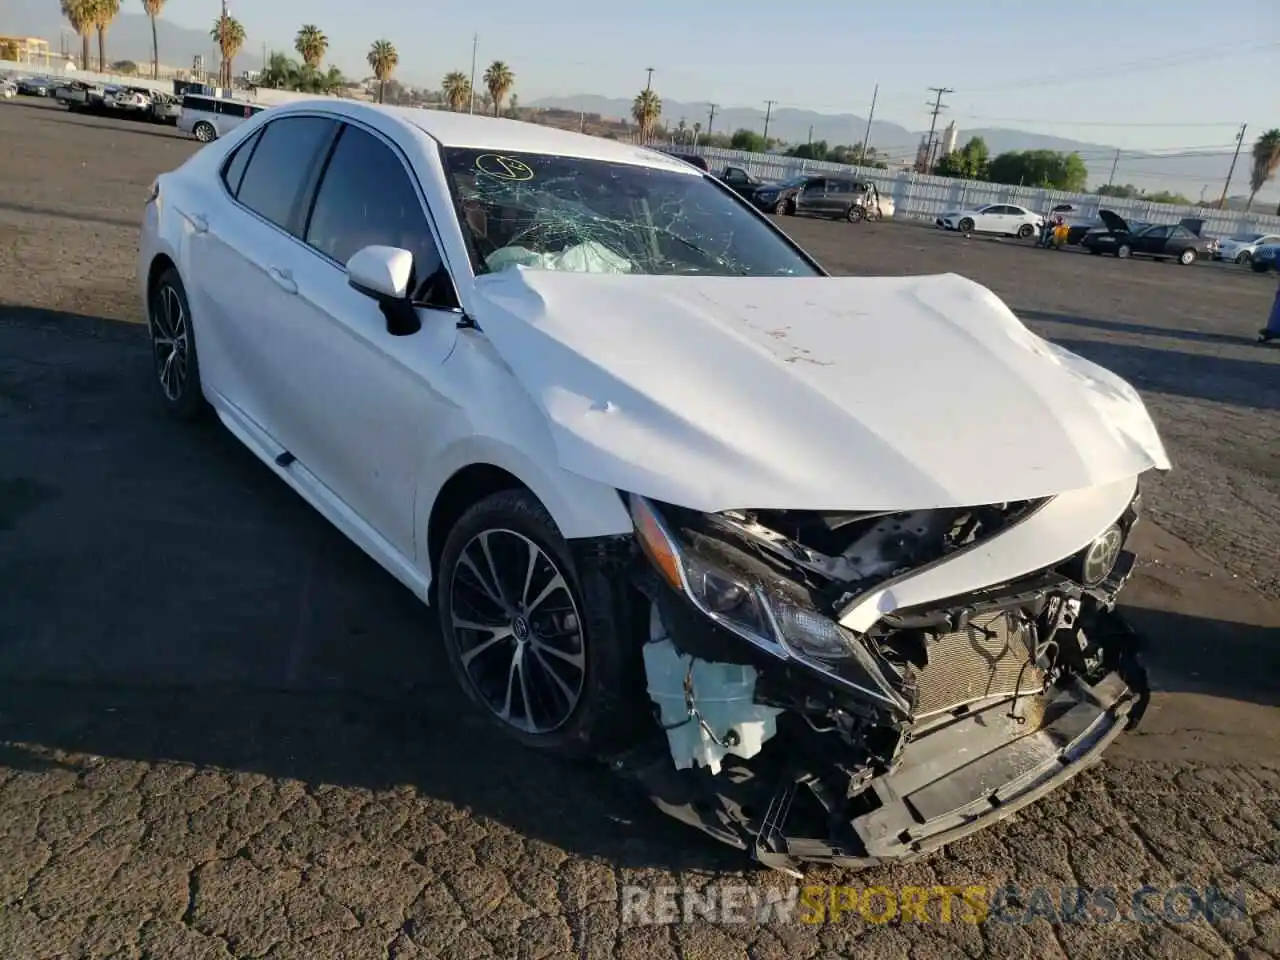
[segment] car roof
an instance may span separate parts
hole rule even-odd
[[[317,97],[273,107],[273,113],[320,110],[356,120],[374,114],[391,118],[411,131],[420,131],[446,147],[491,149],[497,151],[537,153],[621,163],[700,176],[702,171],[670,155],[622,142],[511,119],[488,117],[435,109],[386,106],[326,97]]]

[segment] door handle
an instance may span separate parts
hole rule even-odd
[[[275,267],[271,267],[268,272],[274,282],[287,293],[292,294],[296,294],[298,290],[297,284],[293,279],[290,271],[281,270]]]
[[[190,214],[189,218],[194,228],[197,233],[206,233],[209,228],[207,217],[202,214]]]

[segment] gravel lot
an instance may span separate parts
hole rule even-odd
[[[620,886],[728,883],[781,889],[785,879],[755,869],[661,816],[595,768],[543,762],[496,737],[464,711],[422,607],[215,426],[185,431],[163,418],[149,391],[139,317],[132,277],[137,218],[151,177],[185,159],[196,146],[160,128],[79,117],[23,100],[0,104],[6,166],[0,184],[0,957],[296,958],[523,957],[886,957],[1021,956],[1280,957],[1280,528],[1280,351],[1250,344],[1274,296],[1274,283],[1230,268],[1103,260],[901,226],[784,221],[782,225],[838,273],[959,272],[990,286],[1038,331],[1122,373],[1145,393],[1178,469],[1151,484],[1143,570],[1130,589],[1128,614],[1145,636],[1156,693],[1141,729],[1122,739],[1103,766],[1012,820],[921,863],[859,876],[818,870],[806,882],[869,885],[1169,886],[1180,881],[1243,890],[1249,916],[1210,923],[871,924],[856,916],[826,926],[693,923],[659,927],[622,924]]]

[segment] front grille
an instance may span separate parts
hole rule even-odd
[[[916,673],[916,718],[920,719],[981,700],[1039,692],[1044,687],[1045,675],[1034,665],[1032,628],[1020,619],[1013,619],[1005,612],[974,617],[965,629],[936,636],[927,646],[927,665]]]

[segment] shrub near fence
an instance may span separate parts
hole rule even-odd
[[[881,194],[893,198],[896,218],[932,221],[941,213],[993,203],[1012,203],[1042,213],[1063,202],[1075,205],[1084,217],[1095,216],[1100,208],[1112,210],[1126,218],[1151,222],[1173,222],[1185,217],[1203,218],[1207,235],[1227,236],[1248,232],[1280,232],[1280,217],[1258,213],[1158,204],[1139,199],[1107,197],[1039,188],[1019,187],[905,172],[897,173],[877,168],[869,168],[770,154],[759,154],[722,148],[682,146],[671,150],[702,155],[714,172],[728,165],[738,166],[759,177],[779,180],[802,174],[828,173],[849,175],[873,182]]]

